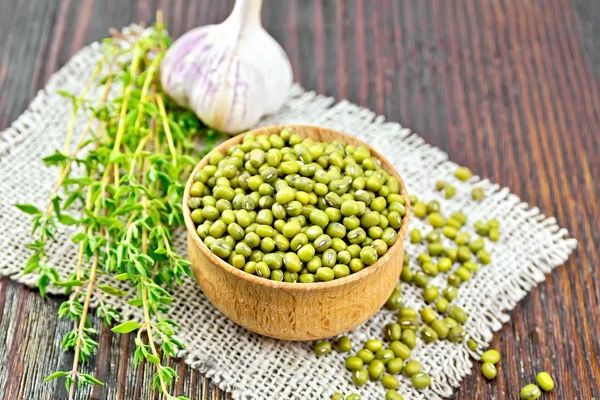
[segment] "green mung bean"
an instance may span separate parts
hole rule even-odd
[[[469,339],[467,342],[467,347],[472,351],[476,351],[478,349],[478,345],[477,344],[473,339]]]
[[[437,312],[440,313],[445,313],[449,305],[449,303],[447,299],[443,297],[437,300],[435,304]]]
[[[459,220],[456,219],[452,217],[451,217],[447,220],[446,221],[446,226],[455,228],[457,231],[462,228],[462,225]]]
[[[416,345],[416,335],[414,331],[409,329],[406,329],[402,331],[401,340],[401,342],[406,345],[409,349],[413,349]]]
[[[425,324],[430,324],[436,319],[436,315],[432,308],[428,308],[430,307],[426,307],[422,309],[421,308],[420,314],[421,318]]]
[[[434,342],[438,340],[438,336],[436,331],[430,327],[428,326],[421,326],[420,330],[421,338],[427,343],[429,343]]]
[[[450,305],[447,311],[448,316],[449,316],[455,320],[460,324],[464,324],[467,320],[468,318],[468,314],[461,308],[455,305]]]
[[[523,400],[536,400],[540,398],[541,396],[541,392],[539,387],[534,384],[528,384],[521,389],[520,394],[520,398]]]
[[[412,244],[420,243],[422,239],[422,236],[420,230],[416,228],[415,228],[411,231],[410,236],[410,240]]]
[[[426,203],[419,202],[415,203],[411,203],[413,204],[413,214],[418,218],[424,218],[427,214],[427,208],[425,204]]]
[[[442,228],[442,232],[446,238],[454,239],[456,237],[457,233],[457,229],[451,226],[450,226],[447,225]]]
[[[421,267],[424,273],[428,275],[429,276],[437,276],[439,272],[438,266],[437,265],[430,262],[425,262]]]
[[[491,241],[495,242],[499,240],[500,238],[500,231],[496,228],[490,228],[488,236]],[[489,225],[489,222],[488,223]]]
[[[382,361],[385,366],[390,360],[392,360],[395,356],[395,355],[392,350],[388,349],[381,349],[375,353],[375,359],[380,360]]]
[[[387,390],[385,396],[385,400],[404,400],[404,397],[400,394],[394,390]]]
[[[456,286],[448,286],[443,290],[443,294],[444,298],[450,302],[455,299],[458,294],[458,290]]]
[[[452,267],[453,263],[450,257],[441,257],[438,261],[437,267],[439,272],[444,273],[449,271]]]
[[[448,285],[458,287],[462,283],[462,279],[457,275],[454,273],[452,273],[448,275],[447,280]]]
[[[470,270],[463,266],[460,266],[455,272],[456,275],[460,278],[462,282],[466,282],[466,281],[470,280],[471,276]]]
[[[416,360],[411,360],[406,363],[404,367],[404,372],[406,376],[411,377],[416,374],[420,372],[422,367],[420,363]]]
[[[428,249],[428,251],[429,255],[433,256],[437,256],[441,255],[444,251],[444,248],[441,242],[436,242],[429,244]],[[459,253],[459,260],[460,258],[460,251]]]
[[[477,263],[470,261],[466,261],[468,262],[463,263],[462,267],[468,270],[469,272],[474,273],[478,271],[479,269],[479,267]]]
[[[411,349],[409,346],[402,342],[398,341],[395,341],[390,344],[389,349],[392,350],[397,358],[401,358],[402,360],[406,360],[410,357],[411,353]]]
[[[451,317],[447,317],[442,320],[451,328],[451,329],[457,326],[458,326],[458,322],[452,318]]]
[[[376,339],[370,339],[365,342],[364,347],[366,349],[374,353],[382,349],[383,348],[383,344],[380,340]]]
[[[417,261],[421,264],[425,263],[423,262],[428,262],[432,261],[432,259],[430,255],[425,253],[420,253],[417,257]]]
[[[328,341],[320,341],[315,344],[314,349],[315,354],[320,355],[322,355],[327,354],[331,352],[331,343]]]
[[[429,374],[423,372],[419,372],[411,376],[411,382],[413,386],[417,389],[422,389],[427,387],[431,385],[431,378]]]
[[[482,236],[487,236],[489,233],[489,226],[486,222],[482,221],[476,221],[474,225],[474,227],[477,233]]]
[[[410,269],[407,265],[403,267],[400,275],[400,279],[404,282],[408,283],[412,283],[415,275],[414,270]]]
[[[364,360],[357,356],[350,356],[346,358],[345,365],[347,369],[352,370],[357,370],[362,368],[364,364]]]
[[[399,319],[399,324],[403,330],[416,330],[418,326],[418,322],[416,318],[404,317],[403,317]]]
[[[367,364],[374,360],[375,356],[374,356],[373,352],[367,349],[363,348],[357,352],[357,357],[358,357],[366,364]]]
[[[458,249],[457,258],[460,262],[465,262],[470,260],[471,258],[471,253],[470,248],[464,245],[460,245]]]
[[[363,368],[352,371],[352,380],[354,384],[358,386],[362,386],[366,384],[368,382],[369,378],[369,373],[366,369]]]
[[[499,229],[500,225],[499,221],[496,219],[491,219],[487,221],[487,224],[490,229]]]
[[[418,272],[414,274],[413,281],[417,287],[425,288],[428,284],[429,280],[429,278],[424,272],[418,271]]]
[[[398,379],[391,375],[384,375],[381,379],[382,385],[387,389],[396,389],[399,385],[399,383]]]
[[[386,366],[388,373],[395,375],[401,373],[404,367],[404,362],[402,358],[396,357],[388,362]]]
[[[461,181],[466,181],[470,179],[471,177],[471,171],[466,167],[461,166],[456,169],[455,173],[455,177]]]
[[[450,199],[454,197],[456,193],[456,188],[453,186],[449,185],[444,188],[444,195],[446,199]]]
[[[396,323],[389,323],[385,325],[384,330],[384,336],[387,340],[392,341],[396,341],[400,340],[402,330],[400,324]]]
[[[427,234],[425,238],[426,238],[427,242],[431,243],[435,242],[439,242],[441,239],[441,237],[438,231],[436,230],[432,230]]]
[[[400,308],[402,303],[402,299],[401,294],[399,291],[394,290],[388,299],[386,303],[386,308],[390,310],[396,310]],[[359,261],[361,260],[356,260]],[[352,264],[351,267],[352,269]]]
[[[473,188],[471,192],[472,199],[478,201],[483,199],[485,195],[483,188],[477,187],[475,188]]]
[[[460,246],[467,245],[469,244],[470,240],[470,234],[466,232],[461,232],[457,234],[457,235],[454,239],[455,243]]]
[[[464,339],[466,335],[466,333],[462,327],[460,326],[456,326],[452,328],[451,328],[448,335],[448,340],[454,343],[461,343]]]
[[[375,359],[369,364],[368,369],[369,377],[373,380],[378,380],[381,378],[385,371],[385,367],[384,362],[378,359]]]
[[[439,291],[438,287],[434,286],[428,286],[423,292],[423,298],[426,303],[431,303],[435,301],[438,297],[439,295]]]
[[[554,387],[554,381],[551,376],[548,372],[539,372],[536,377],[536,381],[540,388],[546,392],[551,391]]]
[[[435,331],[437,335],[440,339],[444,339],[448,336],[450,329],[446,323],[443,320],[437,319],[431,322],[431,328]]]
[[[436,228],[440,228],[444,226],[445,221],[442,215],[438,212],[431,212],[428,217],[428,220],[431,225]]]
[[[484,375],[486,379],[491,380],[495,378],[497,374],[497,372],[496,368],[494,364],[489,362],[484,362],[481,367],[482,374]]]
[[[477,256],[481,263],[485,265],[491,263],[491,257],[487,251],[483,249],[482,249],[477,252]]]
[[[481,355],[481,359],[484,363],[488,363],[495,364],[499,362],[500,358],[500,353],[496,350],[491,349],[486,351]]]

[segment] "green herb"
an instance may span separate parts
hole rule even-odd
[[[143,310],[142,321],[125,321],[113,328],[113,332],[126,333],[137,332],[134,360],[136,365],[145,360],[155,365],[153,386],[168,399],[185,399],[170,395],[170,387],[178,377],[176,371],[164,365],[157,340],[165,357],[175,356],[177,348],[186,348],[174,337],[178,324],[164,317],[173,298],[169,290],[182,283],[183,275],[190,275],[189,262],[178,255],[173,246],[172,230],[183,223],[181,204],[185,178],[196,163],[194,137],[206,137],[205,147],[211,148],[219,135],[204,128],[193,113],[180,108],[166,97],[160,85],[158,73],[161,60],[171,41],[163,26],[159,14],[157,25],[146,34],[123,37],[118,34],[104,42],[102,58],[79,95],[61,92],[73,102],[73,114],[66,133],[64,150],[55,152],[43,160],[47,166],[60,166],[59,178],[44,210],[28,204],[16,205],[20,210],[33,216],[33,241],[28,247],[33,253],[23,272],[39,274],[39,288],[43,296],[50,284],[64,288],[69,297],[60,307],[59,317],[72,319],[74,326],[63,340],[62,347],[75,353],[72,370],[55,372],[46,379],[65,378],[70,398],[74,397],[76,384],[102,384],[98,379],[79,371],[80,363],[86,362],[97,350],[96,332],[89,322],[90,300],[94,292],[100,295],[97,314],[108,325],[121,318],[119,312],[107,304],[106,299],[112,296],[125,296],[125,292],[113,285],[99,285],[97,275],[110,275],[117,281],[125,281],[136,291],[136,297],[126,302]],[[61,280],[58,271],[61,265],[50,265],[46,251],[47,243],[58,239],[61,225],[76,225],[80,230],[70,239],[79,245],[76,271],[65,280]],[[76,116],[82,112],[88,113],[89,118],[77,142],[73,147]],[[92,106],[86,99],[88,92],[97,85],[102,93],[98,102]],[[74,161],[85,171],[83,177],[72,169]],[[113,99],[109,101],[109,94],[117,89],[120,93]]]

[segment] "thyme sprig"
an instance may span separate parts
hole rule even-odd
[[[45,165],[60,167],[59,177],[43,211],[30,204],[15,205],[33,217],[32,233],[34,240],[27,246],[33,252],[24,269],[25,273],[38,273],[40,293],[44,296],[49,285],[64,287],[68,297],[60,306],[59,317],[73,320],[73,329],[65,335],[62,347],[75,353],[71,370],[56,372],[45,379],[63,378],[72,400],[77,386],[84,384],[103,384],[96,377],[80,371],[80,366],[96,353],[99,345],[89,319],[91,299],[98,298],[96,314],[108,325],[120,319],[119,311],[109,305],[108,298],[125,296],[129,291],[119,288],[119,281],[127,283],[135,292],[135,297],[127,300],[129,305],[141,308],[143,319],[125,321],[112,328],[113,332],[124,333],[136,332],[134,362],[148,361],[155,366],[154,387],[168,399],[185,399],[170,394],[170,388],[178,377],[173,369],[164,365],[163,361],[185,347],[175,336],[178,325],[166,317],[172,298],[171,291],[190,271],[188,262],[175,251],[172,235],[175,227],[183,224],[181,203],[185,178],[197,161],[193,156],[198,138],[203,138],[206,152],[215,142],[218,135],[204,127],[191,112],[181,109],[164,94],[158,76],[160,62],[171,41],[159,17],[154,28],[133,33],[125,38],[121,34],[105,40],[103,47],[104,54],[79,95],[60,92],[72,100],[73,112],[67,129],[64,149],[44,158]],[[67,278],[61,280],[61,265],[54,265],[47,251],[51,242],[64,233],[63,226],[77,226],[77,231],[70,239],[79,245],[76,270]],[[82,111],[90,115],[75,144],[77,117]],[[88,92],[96,87],[102,92],[94,106],[87,101]],[[112,277],[114,284],[99,284],[100,275]],[[74,172],[73,164],[80,167]],[[116,89],[120,93],[110,96]]]

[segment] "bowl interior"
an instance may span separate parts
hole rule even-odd
[[[368,144],[352,136],[331,129],[314,126],[300,125],[282,125],[256,129],[234,137],[220,144],[212,151],[219,151],[224,154],[231,146],[241,144],[246,134],[263,135],[269,135],[278,133],[287,126],[302,137],[311,137],[317,141],[328,141],[339,140],[347,144],[368,146],[372,155],[378,159],[385,170],[399,180],[401,188],[401,194],[405,199],[406,214],[403,218],[401,227],[398,232],[399,238],[376,263],[358,272],[349,275],[343,278],[325,282],[318,282],[307,284],[301,284],[269,280],[245,272],[234,267],[211,252],[196,233],[195,225],[191,218],[191,211],[188,204],[194,173],[209,163],[210,153],[201,160],[190,175],[186,185],[183,201],[183,208],[186,227],[190,237],[194,243],[207,257],[212,262],[236,277],[258,285],[275,288],[280,288],[290,291],[323,290],[348,283],[354,280],[365,279],[377,270],[384,267],[393,253],[392,249],[398,246],[403,246],[403,239],[407,231],[410,217],[410,205],[406,188],[401,177],[390,162]]]

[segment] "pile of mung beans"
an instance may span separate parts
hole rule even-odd
[[[497,220],[477,221],[472,225],[478,236],[474,237],[462,230],[468,220],[463,212],[455,212],[444,218],[439,202],[434,200],[427,202],[421,201],[415,196],[409,196],[413,215],[428,222],[432,229],[423,234],[419,229],[411,229],[407,239],[413,244],[424,244],[427,250],[416,257],[419,270],[413,270],[410,266],[410,257],[405,254],[403,269],[398,283],[385,305],[386,309],[397,312],[396,320],[385,325],[381,339],[373,338],[366,341],[361,349],[346,358],[345,366],[351,373],[351,381],[358,386],[362,386],[369,380],[380,381],[386,390],[384,400],[404,400],[403,396],[395,390],[400,385],[396,376],[403,373],[418,391],[431,386],[432,378],[423,370],[420,362],[412,357],[412,351],[418,344],[419,339],[426,344],[441,340],[447,340],[453,343],[463,343],[469,335],[463,326],[468,321],[468,315],[463,309],[452,303],[459,294],[459,288],[483,267],[491,262],[491,256],[485,249],[486,240],[493,242],[500,240],[500,225]],[[466,347],[475,354],[481,354],[482,373],[489,381],[497,375],[496,365],[500,359],[499,351],[491,350],[482,353],[476,341],[470,337],[466,342]],[[555,385],[548,372],[540,372],[536,378],[538,385],[530,384],[522,388],[520,396],[524,400],[536,400],[542,395],[540,390],[551,391]],[[424,302],[429,305],[418,310],[403,305],[401,295],[403,283],[413,285],[421,289]],[[454,196],[456,190],[444,181],[438,181],[435,188],[447,198]],[[346,353],[353,349],[350,337],[342,336],[337,341],[337,350]],[[327,354],[333,348],[328,340],[315,343],[314,351],[319,355]],[[429,279],[445,273],[446,285],[443,289],[430,284]],[[464,182],[471,177],[470,171],[462,166],[454,173],[457,179]],[[360,395],[352,393],[345,396],[339,392],[333,394],[332,400],[360,400]],[[472,198],[477,201],[482,199],[484,194],[478,193]],[[451,246],[443,245],[442,237],[446,237]]]
[[[485,249],[485,239],[496,242],[500,237],[498,220],[477,221],[472,225],[478,236],[473,237],[463,229],[468,219],[463,212],[455,212],[445,218],[438,201],[423,202],[414,196],[409,196],[414,216],[428,223],[432,227],[426,234],[415,228],[410,231],[408,239],[411,243],[425,245],[426,251],[416,257],[419,270],[411,269],[409,255],[405,255],[400,281],[385,304],[386,309],[396,312],[396,320],[385,324],[381,338],[371,338],[354,354],[346,358],[346,368],[350,370],[353,383],[359,386],[363,385],[369,380],[380,380],[386,391],[385,400],[401,400],[403,396],[395,391],[398,386],[398,379],[394,376],[403,373],[417,390],[421,390],[431,386],[431,377],[411,354],[420,339],[423,343],[431,343],[440,340],[447,340],[453,343],[463,343],[468,334],[464,327],[470,316],[460,307],[453,303],[459,293],[460,286],[471,279],[478,270],[491,262],[491,257]],[[403,284],[413,285],[421,289],[424,302],[428,305],[418,310],[403,304],[401,294]],[[315,353],[326,354],[332,347],[327,340],[315,344]],[[352,347],[350,339],[344,336],[338,340],[338,351],[349,351]],[[446,275],[446,286],[442,288],[431,284],[430,279],[441,274]],[[473,353],[480,350],[474,339],[468,339],[466,345]],[[464,181],[470,177],[470,171],[462,169],[457,174],[457,178]],[[436,187],[440,190],[449,185],[440,183]],[[344,398],[339,392],[334,399]],[[452,245],[444,245],[443,237],[448,239],[444,242]],[[354,399],[360,399],[353,392]]]
[[[246,135],[241,144],[229,147],[226,154],[216,151],[211,152],[208,163],[194,174],[188,204],[198,235],[212,252],[235,267],[256,276],[277,281],[308,283],[326,281],[342,278],[372,265],[397,241],[406,211],[399,180],[384,170],[379,161],[366,146],[347,145],[339,141],[318,142],[309,137],[304,138],[285,127],[278,135]]]

